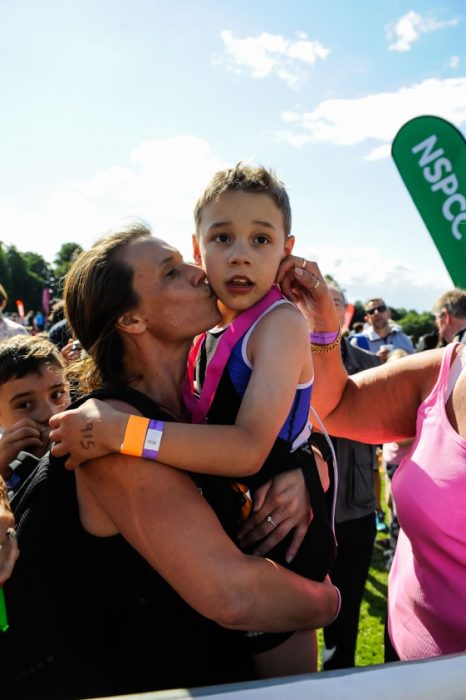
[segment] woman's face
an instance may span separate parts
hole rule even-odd
[[[206,281],[205,273],[196,266],[185,263],[179,251],[159,239],[149,238],[136,241],[126,247],[123,257],[134,269],[133,286],[140,300],[138,310],[143,317],[149,331],[156,337],[169,342],[181,341],[191,339],[196,335],[216,325],[220,318],[215,296]]]

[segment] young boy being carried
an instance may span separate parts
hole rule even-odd
[[[54,345],[46,339],[38,336],[18,335],[0,343],[0,426],[3,431],[0,441],[0,475],[5,479],[10,496],[18,489],[22,481],[29,475],[48,448],[51,416],[64,410],[70,403],[68,384],[65,379],[61,355]]]
[[[217,296],[223,320],[220,326],[197,339],[190,354],[184,396],[195,425],[161,423],[119,413],[94,400],[83,404],[80,408],[54,418],[52,438],[60,442],[52,448],[55,455],[71,454],[70,466],[116,450],[156,460],[188,471],[226,476],[242,483],[233,482],[247,511],[249,488],[254,492],[278,473],[300,467],[310,491],[313,519],[291,568],[301,574],[317,580],[325,579],[333,557],[334,540],[327,513],[324,490],[308,442],[311,431],[308,419],[313,379],[313,370],[307,323],[297,308],[282,296],[275,282],[279,264],[293,249],[294,237],[290,235],[291,214],[288,196],[283,184],[269,170],[241,165],[216,174],[196,204],[195,211],[196,232],[193,237],[195,262],[205,269],[209,283]],[[248,637],[256,657],[259,674],[265,676],[306,672],[316,669],[315,632],[274,635],[251,632]],[[274,530],[283,536],[289,528],[278,510],[270,513],[261,525],[264,538]],[[290,536],[269,553],[270,558],[289,565]],[[84,417],[93,444],[80,444],[77,438]],[[177,275],[176,267],[168,273]]]

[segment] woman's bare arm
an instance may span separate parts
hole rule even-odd
[[[196,425],[177,423],[166,423],[159,451],[160,461],[177,468],[194,472],[239,477],[256,473],[262,466],[289,412],[301,374],[307,362],[311,366],[306,322],[295,308],[286,305],[275,310],[259,324],[250,341],[253,354],[253,370],[245,395],[242,400],[235,425]],[[53,455],[60,456],[70,453],[69,467],[111,452],[118,452],[122,444],[128,416],[114,414],[98,402],[87,402],[77,409],[55,415],[49,422],[54,429],[50,437],[56,444],[52,449]],[[81,439],[80,434],[88,424],[87,439]]]
[[[264,631],[281,631],[319,627],[329,623],[335,614],[337,606],[337,594],[330,582],[318,583],[297,576],[268,560],[242,554],[225,533],[215,515],[190,478],[185,474],[162,465],[156,469],[147,461],[119,455],[111,455],[89,463],[77,472],[82,517],[89,531],[102,527],[102,519],[108,519],[115,531],[120,532],[140,553],[194,609],[224,626],[237,629],[260,629]]]
[[[347,378],[346,384],[336,408],[325,419],[326,426],[331,434],[373,444],[403,440],[414,436],[416,427],[416,415],[420,404],[432,390],[439,372],[443,350],[432,350],[402,358],[398,361],[369,369]],[[315,357],[316,379],[325,391],[325,384],[332,381],[331,374],[327,372],[325,355]],[[319,405],[316,401],[316,407],[319,412]]]
[[[370,369],[349,377],[341,359],[340,347],[325,353],[314,353],[315,379],[313,397],[313,404],[331,434],[368,443],[379,443],[407,439],[415,434],[416,416],[419,405],[432,389],[438,375],[442,354],[441,350],[428,351],[404,358],[399,361]],[[278,278],[285,293],[296,302],[308,320],[311,328],[328,331],[335,330],[338,326],[335,308],[318,266],[314,261],[306,261],[304,270],[301,266],[303,259],[290,256],[281,263]]]

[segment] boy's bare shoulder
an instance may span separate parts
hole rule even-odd
[[[307,330],[308,328],[308,323],[296,305],[291,302],[285,302],[277,305],[267,314],[262,318],[261,322],[273,324],[290,323],[294,324],[298,327],[301,326]]]
[[[253,332],[252,337],[259,339],[265,335],[268,339],[272,338],[277,341],[284,344],[289,342],[296,343],[301,338],[305,343],[309,343],[308,327],[308,323],[297,307],[291,303],[285,303],[277,306],[264,316],[258,323]]]

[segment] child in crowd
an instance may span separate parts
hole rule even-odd
[[[3,432],[0,441],[0,474],[6,481],[10,494],[17,490],[22,480],[32,471],[38,460],[48,450],[50,429],[48,420],[55,414],[65,409],[71,403],[60,353],[52,343],[44,338],[37,336],[18,335],[0,343],[0,425]]]
[[[58,456],[71,452],[70,466],[115,451],[158,460],[181,469],[240,479],[241,483],[233,482],[246,517],[250,503],[248,489],[255,491],[277,473],[300,467],[310,491],[313,519],[293,564],[293,569],[316,580],[324,580],[334,554],[334,539],[327,515],[325,495],[314,458],[308,446],[311,430],[308,418],[313,378],[312,358],[307,323],[296,307],[284,298],[274,283],[280,262],[293,250],[294,237],[290,235],[291,214],[288,196],[282,183],[269,170],[239,164],[234,168],[217,173],[195,205],[196,232],[193,237],[195,262],[205,269],[209,283],[217,296],[222,319],[218,327],[197,339],[190,353],[184,397],[194,423],[205,423],[209,425],[166,424],[120,413],[95,400],[54,419],[52,437],[59,442],[52,450]],[[316,670],[315,633],[300,632],[292,635],[273,635],[250,632],[252,649],[257,653],[258,674],[265,676]],[[284,527],[278,509],[267,516],[262,525],[263,537]],[[281,563],[290,563],[289,537],[268,555]],[[167,264],[167,284],[178,274],[177,265]],[[86,420],[86,441],[77,440],[83,415]],[[338,341],[333,337],[315,340],[328,345]],[[328,487],[328,474],[323,478]]]

